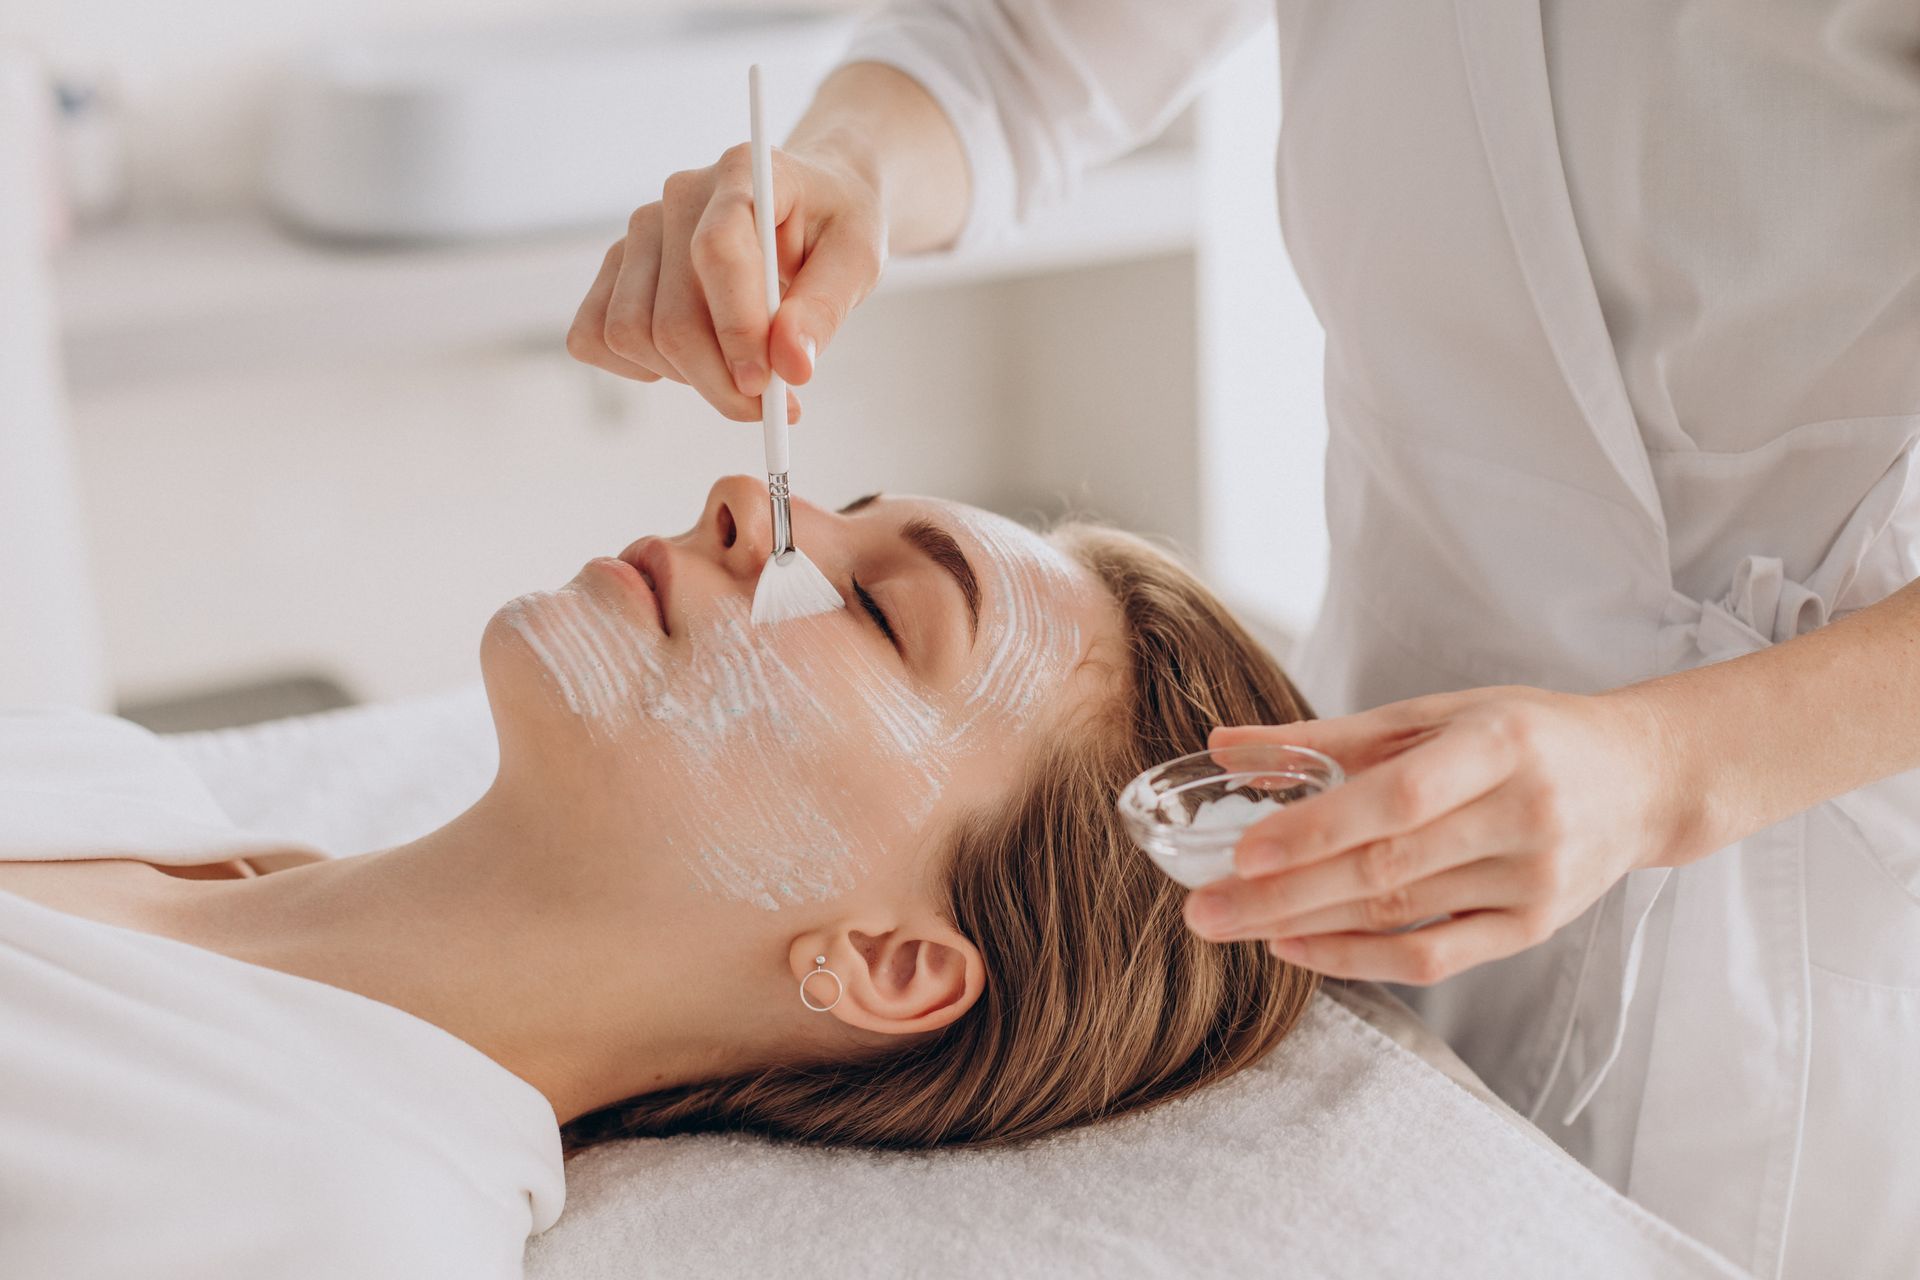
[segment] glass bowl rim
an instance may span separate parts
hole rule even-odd
[[[1326,779],[1310,779],[1320,786],[1316,794],[1326,793],[1346,782],[1346,770],[1326,752],[1309,747],[1297,747],[1291,743],[1236,743],[1231,747],[1209,747],[1171,758],[1138,773],[1119,792],[1119,809],[1125,816],[1142,818],[1169,799],[1190,789],[1236,777],[1281,771],[1271,767],[1264,770],[1232,770],[1226,767],[1157,792],[1148,781],[1152,775],[1188,764],[1219,764],[1212,753],[1227,750],[1280,750],[1325,770]],[[1152,797],[1152,804],[1142,804],[1139,793]]]
[[[1330,756],[1313,748],[1292,744],[1270,743],[1241,743],[1223,747],[1204,749],[1160,762],[1136,775],[1121,792],[1123,800],[1145,785],[1151,776],[1184,765],[1199,763],[1220,764],[1214,757],[1216,752],[1240,751],[1248,749],[1285,752],[1321,766],[1327,776],[1321,787],[1322,792],[1344,784],[1347,776],[1343,767]],[[1271,769],[1238,769],[1221,767],[1219,772],[1193,779],[1162,791],[1145,787],[1156,800],[1180,794],[1191,787],[1241,775],[1278,771]]]

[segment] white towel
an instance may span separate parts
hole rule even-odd
[[[1118,1277],[1173,1275],[1646,1277],[1740,1276],[1738,1269],[1626,1200],[1564,1155],[1329,998],[1320,997],[1291,1037],[1262,1065],[1179,1103],[1008,1150],[901,1154],[801,1148],[717,1135],[608,1143],[569,1162],[567,1206],[558,1224],[529,1244],[526,1269],[532,1280],[763,1275],[786,1277],[1021,1275]],[[495,758],[484,698],[471,688],[450,695],[170,740],[236,820],[348,854],[407,839],[453,816],[487,785]]]
[[[811,1277],[1022,1275],[1109,1277],[1166,1275],[1648,1277],[1735,1276],[1743,1273],[1618,1195],[1557,1150],[1534,1141],[1332,1000],[1320,998],[1291,1038],[1264,1063],[1193,1098],[1013,1150],[902,1154],[815,1150],[722,1136],[629,1141],[596,1148],[569,1162],[566,1214],[528,1248],[530,1280],[756,1275]]]

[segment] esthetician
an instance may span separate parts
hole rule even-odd
[[[1306,726],[1224,728],[1215,741],[1280,740],[1323,748],[1358,775],[1343,788],[1266,820],[1238,848],[1239,877],[1192,896],[1188,922],[1209,939],[1253,937],[1323,973],[1422,985],[1422,1012],[1497,1091],[1625,1192],[1761,1276],[1912,1275],[1919,1261],[1920,1043],[1920,772],[1920,479],[1920,8],[1910,0],[1780,0],[1768,5],[1660,0],[1411,0],[1388,7],[1281,0],[1281,211],[1291,258],[1327,332],[1329,595],[1294,672],[1327,720]],[[1216,59],[1274,15],[1267,0],[907,0],[868,24],[775,161],[785,302],[770,328],[758,289],[744,147],[672,179],[611,249],[568,338],[575,356],[620,375],[686,382],[728,417],[751,422],[769,364],[798,385],[893,254],[975,246],[1061,194],[1075,172],[1153,135],[1203,84]]]

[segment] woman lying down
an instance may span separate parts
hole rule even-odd
[[[1011,1142],[1159,1103],[1235,1072],[1270,1051],[1303,1013],[1315,981],[1251,943],[1206,944],[1182,924],[1180,890],[1131,847],[1114,814],[1115,794],[1143,767],[1202,748],[1213,724],[1293,722],[1306,712],[1284,674],[1192,576],[1133,537],[1083,525],[1042,537],[970,507],[921,499],[873,496],[835,513],[796,503],[797,540],[844,593],[847,609],[764,628],[747,619],[768,542],[765,486],[737,477],[715,486],[696,529],[590,563],[566,586],[510,601],[485,629],[481,663],[499,742],[498,778],[467,812],[409,845],[337,860],[233,825],[157,740],[124,722],[74,713],[0,717],[0,1276],[485,1276],[518,1274],[524,1242],[561,1213],[564,1152],[623,1136],[734,1129],[811,1142],[903,1147]]]

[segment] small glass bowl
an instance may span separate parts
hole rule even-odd
[[[1233,874],[1233,849],[1248,827],[1282,806],[1309,798],[1342,783],[1346,776],[1338,763],[1318,751],[1290,745],[1248,744],[1193,753],[1161,764],[1138,775],[1122,790],[1117,807],[1131,838],[1166,874],[1185,887],[1197,888]]]

